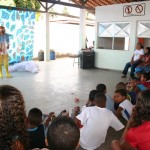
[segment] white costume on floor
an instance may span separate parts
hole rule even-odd
[[[15,63],[13,66],[9,66],[9,70],[10,72],[21,71],[28,71],[32,73],[36,73],[39,72],[39,66],[33,61],[23,61],[19,63]]]

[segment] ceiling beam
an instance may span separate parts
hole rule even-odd
[[[46,7],[40,2],[42,1],[37,0],[42,7],[46,10]]]
[[[80,17],[67,14],[65,14],[54,12],[49,12],[49,14],[61,16],[72,18],[80,18]],[[95,19],[87,18],[86,19],[86,20],[93,21],[95,21]]]
[[[90,10],[94,10],[93,11],[96,9],[92,8],[91,8],[83,6],[70,3],[60,1],[52,0],[37,0],[43,2],[56,4],[68,6],[78,8]]]

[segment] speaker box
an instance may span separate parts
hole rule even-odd
[[[82,52],[80,55],[80,68],[85,69],[90,69],[94,68],[95,56],[95,52],[93,51],[90,51],[86,52]]]

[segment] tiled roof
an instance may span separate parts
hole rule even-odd
[[[144,1],[142,0],[70,0],[76,4],[84,6],[89,8],[93,8],[96,9],[94,8],[98,6],[109,5],[116,4],[127,3],[140,1]]]

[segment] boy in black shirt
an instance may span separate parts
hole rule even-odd
[[[52,112],[50,113],[46,120],[44,124],[42,124],[42,114],[41,110],[37,108],[34,108],[30,110],[28,114],[28,130],[30,142],[30,147],[31,149],[36,148],[46,148],[45,139],[45,130],[48,126],[50,121],[51,121],[51,117],[55,114]]]

